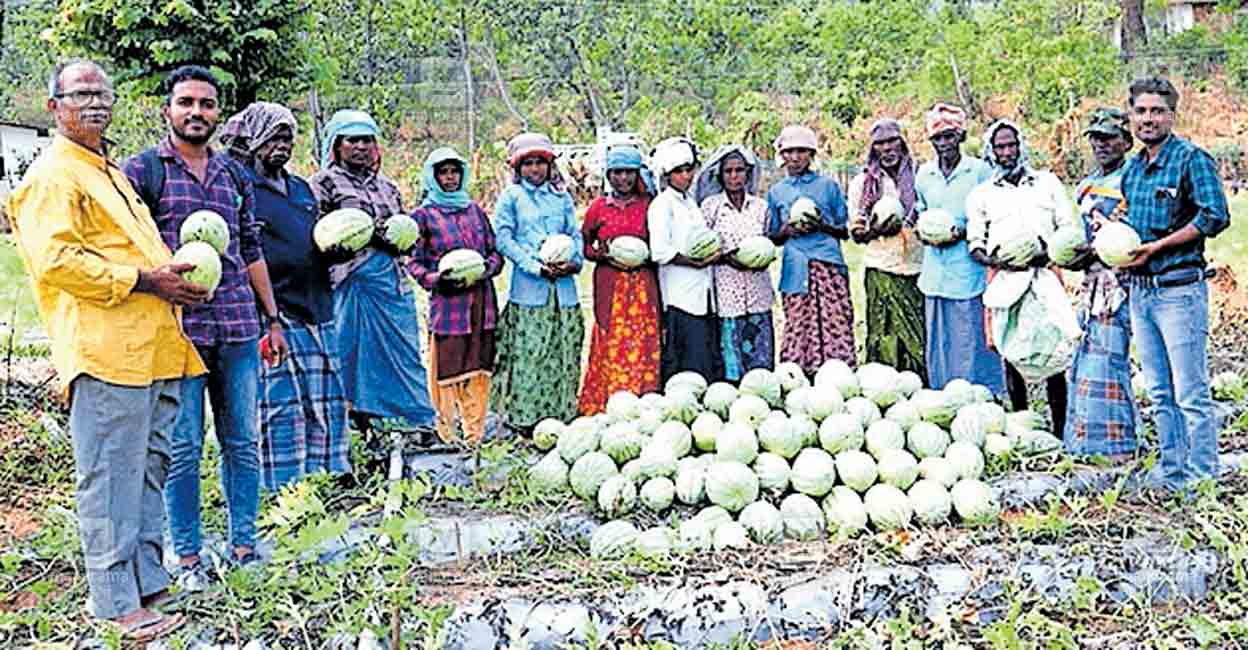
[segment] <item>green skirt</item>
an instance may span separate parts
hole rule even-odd
[[[580,376],[581,349],[584,338],[584,325],[579,307],[559,308],[553,290],[545,306],[536,307],[506,304],[497,328],[497,359],[492,380],[490,406],[508,426],[527,430],[543,419],[552,417],[567,422],[577,415],[577,393]]]
[[[866,361],[891,365],[900,371],[908,370],[916,372],[921,378],[927,376],[924,358],[925,344],[925,314],[924,297],[917,285],[917,276],[904,276],[868,268],[864,276],[867,320]]]

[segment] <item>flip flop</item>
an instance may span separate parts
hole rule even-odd
[[[112,621],[120,630],[123,640],[132,642],[143,643],[163,637],[180,628],[185,624],[185,617],[181,614],[167,615],[152,611],[152,617],[140,619],[128,624],[123,624]]]

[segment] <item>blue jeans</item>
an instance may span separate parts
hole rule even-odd
[[[259,499],[258,408],[258,389],[260,362],[257,341],[198,348],[209,370],[207,375],[184,379],[182,383],[182,405],[171,439],[172,458],[165,488],[165,496],[174,548],[180,558],[195,556],[201,551],[201,522],[200,467],[204,438],[204,389],[207,388],[214,415],[214,428],[222,453],[220,476],[228,510],[230,543],[235,547],[254,547]]]
[[[1189,285],[1157,288],[1132,284],[1130,288],[1130,305],[1133,331],[1150,400],[1155,406],[1160,449],[1161,474],[1165,487],[1178,490],[1202,479],[1216,478],[1218,469],[1217,436],[1218,423],[1209,383],[1207,348],[1209,321],[1207,284],[1203,280]]]

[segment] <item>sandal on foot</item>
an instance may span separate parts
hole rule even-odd
[[[181,614],[166,615],[148,610],[147,615],[125,624],[115,621],[109,621],[119,628],[123,640],[142,643],[150,641],[163,637],[180,628],[185,624],[185,617]]]

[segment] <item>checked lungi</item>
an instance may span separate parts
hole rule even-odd
[[[337,350],[335,329],[332,323],[312,325],[282,317],[285,337],[290,350],[289,357],[277,366],[263,368],[260,387],[260,451],[262,484],[267,491],[276,491],[286,484],[318,471],[338,474],[351,472],[347,420],[347,404],[337,362],[331,351]]]

